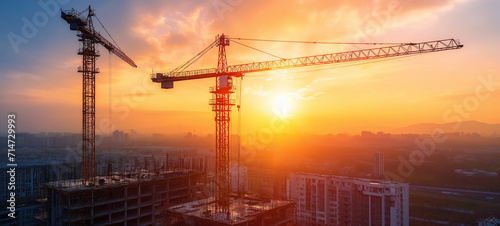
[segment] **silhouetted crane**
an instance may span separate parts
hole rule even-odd
[[[78,31],[77,35],[82,44],[77,53],[83,57],[82,66],[78,67],[78,72],[81,72],[83,76],[83,90],[82,97],[83,101],[82,140],[82,183],[85,185],[95,185],[95,78],[96,74],[100,72],[96,65],[96,60],[100,55],[95,46],[98,43],[133,67],[137,67],[133,60],[128,57],[121,49],[114,45],[95,30],[93,25],[92,18],[95,15],[90,6],[85,11],[79,12],[75,10],[61,10],[61,16],[66,22],[70,24],[70,30]],[[83,13],[88,12],[86,16]]]

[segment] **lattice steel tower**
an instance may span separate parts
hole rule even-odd
[[[78,67],[78,72],[82,73],[83,82],[82,97],[82,184],[87,185],[95,185],[95,98],[96,74],[100,72],[96,65],[96,59],[100,56],[96,48],[96,44],[100,44],[133,67],[137,67],[135,63],[118,48],[95,31],[92,20],[92,16],[96,16],[90,6],[88,9],[82,12],[78,12],[74,9],[65,11],[61,11],[61,16],[66,22],[70,24],[70,30],[76,30],[82,47],[78,49],[78,54],[82,56],[82,66]],[[87,16],[81,16],[88,10]]]
[[[215,207],[217,212],[229,214],[229,208],[230,198],[228,194],[230,193],[229,159],[230,117],[231,108],[235,103],[235,101],[229,98],[235,89],[233,85],[232,76],[227,73],[227,63],[225,47],[229,45],[229,39],[223,34],[218,37],[216,45],[219,47],[218,56],[218,61],[216,82],[216,86],[209,89],[213,97],[210,101],[210,105],[212,105],[212,109],[215,113],[216,131],[215,135],[216,137],[216,188]]]

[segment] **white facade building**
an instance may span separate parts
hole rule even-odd
[[[297,201],[297,214],[299,225],[398,225],[409,226],[409,184],[387,181],[375,180],[337,176],[299,173],[290,174],[290,179],[288,182],[288,198]]]

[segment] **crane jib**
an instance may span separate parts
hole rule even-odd
[[[246,64],[232,65],[227,66],[226,74],[236,76],[245,73],[300,67],[329,64],[367,60],[393,57],[442,51],[462,48],[463,46],[460,42],[454,39],[445,39],[443,40],[432,41],[417,43],[408,43],[399,45],[350,51],[309,56],[285,59],[271,61],[255,62]],[[162,88],[173,88],[173,82],[176,81],[199,79],[214,77],[218,76],[216,67],[207,69],[202,69],[178,72],[160,73],[153,74],[151,78],[153,82],[162,83]]]

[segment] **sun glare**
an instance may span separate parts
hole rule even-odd
[[[289,116],[291,113],[291,105],[292,105],[290,97],[286,94],[284,94],[277,96],[274,100],[274,108],[273,110],[277,115],[287,117],[285,116]]]

